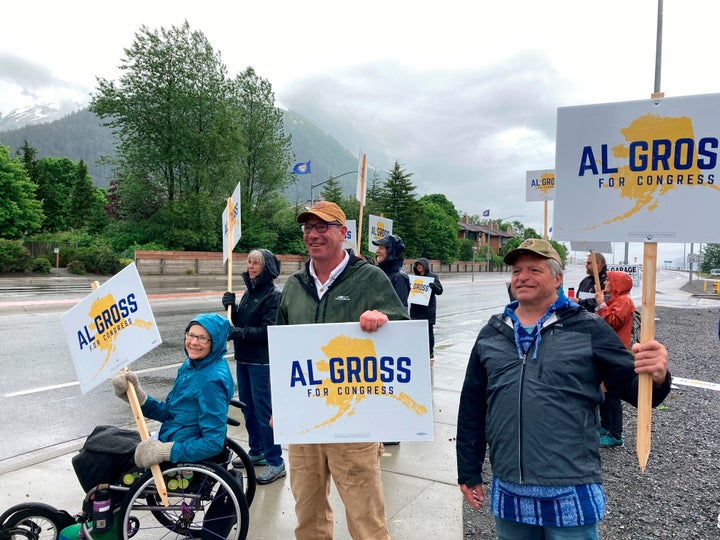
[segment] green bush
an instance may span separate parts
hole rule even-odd
[[[100,246],[94,246],[80,247],[75,250],[74,259],[83,263],[86,271],[93,273],[105,275],[111,275],[117,273],[121,268],[119,259],[108,246]]]
[[[31,254],[28,249],[23,246],[21,241],[0,239],[0,272],[22,272],[31,268],[33,259]]]
[[[75,260],[68,263],[67,268],[68,272],[78,275],[85,275],[86,271],[85,266],[81,261]]]
[[[48,274],[51,272],[51,263],[47,258],[39,257],[33,260],[31,268],[32,271],[37,273]]]

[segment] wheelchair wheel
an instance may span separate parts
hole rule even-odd
[[[253,464],[249,456],[239,443],[228,437],[225,444],[230,451],[228,466],[232,468],[232,474],[242,476],[242,484],[248,507],[251,506],[256,490],[257,483],[256,480],[256,475]],[[235,459],[239,459],[243,464],[244,468],[233,468],[232,463]]]
[[[148,471],[135,482],[124,498],[116,518],[120,526],[118,536],[120,540],[136,539],[147,540],[188,538],[245,540],[249,525],[249,514],[247,502],[237,480],[221,466],[214,463],[205,462],[194,464],[177,464],[163,471],[170,506],[164,506],[158,493],[152,473]]]
[[[0,517],[0,538],[13,540],[18,539],[47,540],[54,540],[58,538],[61,530],[75,521],[71,517],[44,503],[34,502],[36,503],[24,503],[11,508]]]

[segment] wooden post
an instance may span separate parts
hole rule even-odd
[[[657,259],[657,243],[645,241],[643,255],[642,312],[640,343],[654,339],[655,300]],[[652,376],[648,374],[640,374],[638,382],[638,392],[636,448],[640,469],[644,474],[649,456],[651,444],[652,410]],[[651,94],[651,99],[662,99],[665,93],[657,91]]]
[[[595,287],[595,292],[603,290],[602,284],[599,277],[599,272],[596,258],[595,253],[591,251],[590,254],[593,272]]]
[[[640,343],[654,339],[655,298],[657,253],[657,243],[645,242],[644,247],[642,296],[642,317]],[[637,434],[636,449],[641,472],[645,471],[650,452],[651,442],[652,407],[652,376],[646,373],[639,375],[638,388],[637,427]]]
[[[233,244],[234,240],[233,236],[234,220],[234,202],[232,198],[228,198],[227,200],[229,216],[228,217],[229,228],[228,235],[228,242],[229,252],[227,268],[228,268],[228,279],[227,291],[232,292],[232,272],[233,250]],[[227,306],[227,317],[232,326],[232,306]]]
[[[129,403],[136,421],[137,428],[142,441],[146,440],[150,438],[150,434],[138,400],[137,394],[133,384],[128,381],[127,390],[127,394]],[[150,467],[156,486],[157,491],[164,506],[169,507],[169,502],[166,485],[159,464],[153,464]],[[99,287],[99,281],[95,281],[92,284],[93,291]],[[127,367],[122,370],[127,372]]]

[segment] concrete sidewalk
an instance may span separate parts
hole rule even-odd
[[[387,520],[391,538],[399,540],[414,540],[421,536],[428,538],[459,539],[463,537],[462,497],[456,483],[455,435],[459,393],[458,388],[462,381],[462,374],[452,367],[452,362],[438,359],[433,369],[433,401],[434,441],[418,443],[404,442],[397,446],[387,446],[381,460]],[[79,512],[84,495],[72,467],[71,458],[83,444],[84,438],[0,462],[0,513],[16,503],[34,501],[43,502],[73,514]],[[294,501],[290,489],[289,478],[285,477],[271,484],[258,487],[250,512],[249,539],[264,540],[292,538],[295,524]],[[335,512],[335,538],[339,540],[349,539],[343,506],[333,485],[331,492],[331,504]],[[243,426],[229,428],[229,435],[246,445],[246,433]]]

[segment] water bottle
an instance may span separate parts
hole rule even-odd
[[[98,490],[95,494],[93,502],[93,510],[92,514],[93,524],[93,532],[98,533],[106,532],[112,528],[113,520],[110,496],[108,490]]]

